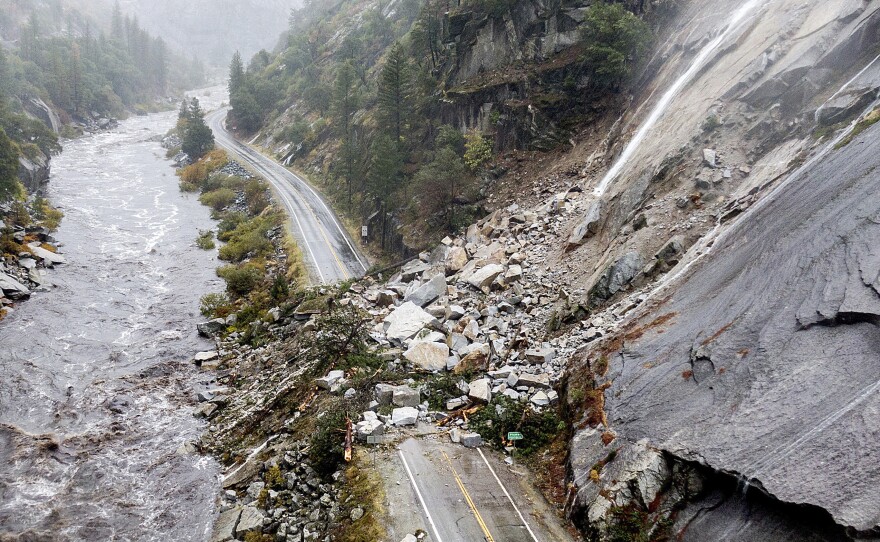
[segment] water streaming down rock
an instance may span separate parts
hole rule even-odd
[[[656,104],[648,117],[635,134],[611,168],[594,190],[594,195],[600,198],[605,194],[611,184],[622,171],[641,143],[649,134],[653,128],[682,89],[704,66],[711,56],[761,5],[765,4],[767,0],[750,0],[734,13],[727,25],[713,40],[706,45],[694,59],[688,69],[677,79]]]
[[[188,362],[193,352],[209,347],[195,333],[199,296],[218,287],[213,254],[193,248],[196,231],[212,227],[207,210],[192,196],[182,195],[161,147],[151,140],[174,125],[174,112],[127,120],[115,131],[65,143],[65,152],[56,159],[47,196],[67,214],[58,235],[69,264],[49,277],[58,286],[24,304],[0,328],[0,484],[0,539],[65,541],[150,540],[200,541],[209,537],[218,482],[216,465],[207,459],[177,451],[202,431],[190,407],[199,378]]]

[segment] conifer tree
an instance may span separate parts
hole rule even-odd
[[[181,137],[182,141],[181,150],[189,156],[194,161],[199,159],[214,148],[214,137],[212,132],[205,122],[204,117],[204,113],[200,106],[198,99],[193,97],[187,108],[185,120]]]
[[[378,102],[385,126],[398,148],[402,139],[403,121],[407,114],[409,95],[409,83],[406,56],[402,46],[397,42],[391,49],[387,57],[385,65],[381,73],[378,94]]]

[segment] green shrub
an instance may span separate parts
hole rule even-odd
[[[227,188],[220,188],[202,194],[199,199],[201,203],[212,208],[216,211],[220,211],[227,207],[235,202],[237,198],[237,194],[233,191]]]
[[[239,225],[247,221],[247,218],[244,213],[238,212],[227,212],[222,214],[218,228],[217,239],[224,242],[229,241],[233,232],[237,229]]]
[[[202,296],[200,300],[200,313],[207,318],[212,318],[221,317],[221,312],[230,307],[230,301],[228,297],[225,293],[209,293]]]
[[[335,472],[344,459],[344,434],[347,418],[357,414],[352,412],[347,412],[345,407],[340,404],[333,408],[326,409],[324,415],[317,420],[315,430],[310,440],[309,457],[313,468],[321,475],[328,476]]]
[[[653,38],[650,27],[621,4],[609,4],[601,1],[594,4],[587,9],[581,34],[585,47],[583,61],[597,86],[609,88],[617,86],[631,76],[634,66],[647,49]]]
[[[546,409],[538,413],[525,403],[513,401],[506,397],[501,397],[496,401],[470,416],[470,428],[480,434],[484,439],[500,448],[504,446],[507,433],[513,431],[522,432],[526,440],[517,443],[517,450],[524,455],[528,455],[537,451],[550,442],[559,432],[565,428],[564,424],[554,410]]]
[[[222,267],[217,270],[217,275],[225,281],[229,292],[239,296],[244,296],[253,291],[263,278],[263,273],[261,269],[255,265],[251,264],[244,264],[242,265],[229,265]]]
[[[211,250],[215,248],[214,237],[213,231],[209,230],[200,230],[199,235],[196,240],[196,245],[200,248],[204,250]]]
[[[240,262],[250,257],[254,257],[271,251],[273,247],[271,243],[262,232],[256,231],[248,231],[232,238],[227,245],[220,248],[219,255],[221,260],[233,262]]]

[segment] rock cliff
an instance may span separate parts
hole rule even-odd
[[[877,327],[880,304],[877,216],[880,210],[876,179],[878,134],[873,127],[880,71],[876,58],[880,2],[803,3],[754,1],[754,10],[687,82],[608,187],[593,194],[603,207],[601,219],[586,213],[569,227],[577,232],[596,231],[573,245],[560,261],[582,258],[591,263],[573,281],[612,301],[631,289],[642,289],[645,303],[601,344],[585,348],[571,374],[572,382],[588,382],[603,395],[601,423],[583,428],[572,441],[571,468],[578,490],[571,498],[575,519],[598,539],[604,539],[626,510],[637,510],[656,534],[665,528],[683,540],[834,540],[877,537],[880,526],[877,429],[880,418]],[[619,154],[662,96],[724,25],[708,14],[722,8],[715,1],[685,5],[664,47],[656,55],[660,66],[633,104],[611,154]],[[587,167],[586,184],[597,187],[608,162]],[[632,269],[633,254],[652,261],[642,269]],[[594,467],[613,450],[613,468]],[[614,433],[613,444],[599,437],[605,432]]]

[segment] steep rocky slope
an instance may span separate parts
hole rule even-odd
[[[590,166],[584,185],[597,189],[586,213],[570,225],[576,242],[558,250],[558,262],[572,267],[571,282],[589,290],[587,302],[596,308],[619,290],[642,287],[648,302],[598,346],[585,348],[571,371],[570,391],[586,382],[603,392],[604,410],[599,428],[585,427],[573,440],[571,462],[578,491],[572,497],[574,516],[587,531],[603,538],[620,518],[620,510],[636,510],[655,532],[663,526],[687,540],[833,540],[876,537],[880,523],[877,488],[878,366],[877,214],[880,209],[876,179],[877,133],[872,112],[880,85],[875,61],[880,2],[801,3],[780,1],[747,3],[753,8],[677,94],[617,175],[602,183],[606,162]],[[718,19],[706,16],[723,8],[718,2],[690,3],[657,59],[664,59],[644,98],[636,101],[621,132],[630,133],[644,123],[660,97],[720,31]],[[617,455],[612,468],[593,468],[613,449]],[[617,435],[612,444],[603,444],[603,430]],[[613,148],[620,154],[629,138],[622,136]]]
[[[469,328],[488,345],[480,366],[498,394],[510,391],[498,375],[506,363],[535,348],[554,349],[552,380],[573,433],[567,457],[568,478],[559,481],[560,506],[590,540],[843,540],[880,538],[878,473],[880,262],[876,246],[880,208],[876,181],[880,78],[880,0],[827,2],[750,0],[733,7],[720,0],[678,2],[620,118],[618,102],[584,106],[581,96],[565,96],[562,102],[541,101],[540,81],[559,81],[574,58],[559,58],[537,79],[521,66],[543,61],[574,33],[580,3],[544,6],[524,1],[498,20],[458,11],[448,19],[445,120],[460,128],[495,129],[500,148],[530,146],[556,132],[553,120],[536,106],[552,102],[576,121],[570,148],[545,154],[515,153],[502,158],[511,171],[485,187],[496,213],[421,258],[388,284],[360,283],[344,301],[367,307],[375,325],[416,291],[437,290],[426,303],[428,313],[449,324],[459,305],[474,312]],[[443,349],[459,333],[452,324],[427,335]],[[394,364],[413,370],[404,352],[390,352]],[[459,288],[475,272],[488,281]],[[533,389],[516,400],[534,402]],[[386,347],[378,327],[372,339]]]

